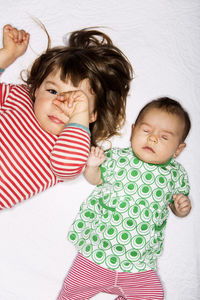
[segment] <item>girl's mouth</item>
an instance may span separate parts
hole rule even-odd
[[[58,118],[54,116],[48,116],[51,121],[57,124],[63,124],[65,123]]]

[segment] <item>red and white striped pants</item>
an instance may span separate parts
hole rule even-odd
[[[115,300],[123,300],[127,299],[138,300],[152,300],[163,299],[163,291],[161,283],[155,271],[149,271],[134,273],[122,272],[118,272],[104,268],[88,260],[80,254],[78,254],[68,274],[65,279],[61,292],[57,299],[58,300],[85,300],[90,299],[99,293],[107,293],[119,296]]]

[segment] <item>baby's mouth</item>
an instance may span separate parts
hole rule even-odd
[[[141,149],[143,149],[152,153],[156,153],[155,152],[151,147],[147,146],[146,146]]]
[[[58,118],[52,115],[51,115],[49,116],[48,116],[51,121],[57,124],[63,124],[65,123]]]

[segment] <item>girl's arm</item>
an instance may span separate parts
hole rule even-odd
[[[58,106],[69,118],[69,122],[59,136],[55,144],[51,154],[50,160],[51,168],[55,175],[62,179],[66,179],[74,177],[78,175],[83,169],[86,165],[88,157],[90,146],[89,118],[88,99],[86,95],[81,91],[79,90],[77,91],[65,93],[65,95],[59,96],[54,100],[54,104]]]
[[[0,49],[0,77],[5,68],[6,68],[10,65],[20,56],[24,54],[27,48],[29,41],[29,34],[27,33],[23,30],[18,30],[10,25],[5,25],[3,29],[3,48]],[[0,108],[2,107],[5,102],[10,90],[10,85],[4,84],[0,84]]]
[[[87,165],[86,170],[85,168],[84,175],[85,177],[90,184],[97,185],[102,183],[103,182],[101,176],[100,165],[105,161],[106,157],[102,149],[98,147],[91,147],[91,150],[88,158]]]
[[[27,48],[29,41],[29,34],[27,33],[23,30],[19,30],[15,28],[8,24],[3,27],[3,48],[0,49],[0,68],[3,69],[7,68],[10,65],[20,56],[24,54]]]
[[[82,172],[83,169],[86,165],[88,157],[90,146],[90,133],[87,127],[82,126],[76,123],[69,123],[65,129],[62,132],[58,138],[51,153],[50,160],[51,169],[56,176],[63,180],[75,177]]]

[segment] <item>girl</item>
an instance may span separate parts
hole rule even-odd
[[[95,30],[83,29],[72,33],[69,38],[69,45],[50,49],[36,59],[25,81],[26,85],[0,84],[1,129],[2,127],[0,158],[1,167],[0,196],[0,209],[8,208],[66,179],[76,177],[85,167],[88,156],[90,144],[90,131],[92,144],[96,145],[98,141],[109,138],[118,132],[125,120],[126,99],[132,78],[132,68],[129,62],[122,52],[114,45],[108,36],[101,32]],[[0,51],[0,71],[2,72],[20,56],[24,54],[29,42],[29,34],[22,30],[18,30],[10,25],[5,25],[3,31],[3,47]]]

